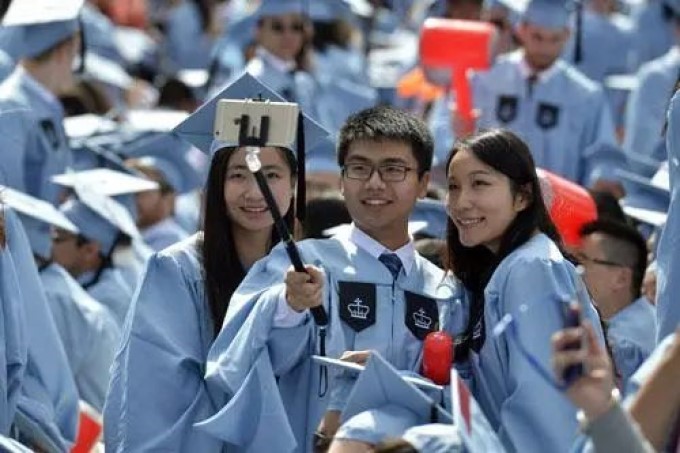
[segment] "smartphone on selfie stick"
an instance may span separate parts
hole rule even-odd
[[[272,192],[262,171],[262,165],[258,155],[262,147],[283,147],[291,149],[298,135],[298,127],[302,127],[299,109],[297,103],[277,102],[261,99],[247,99],[241,100],[223,99],[218,102],[215,121],[215,134],[219,137],[238,137],[238,145],[246,148],[246,165],[254,176],[272,215],[276,229],[296,272],[306,272],[299,251],[274,199]],[[328,316],[323,306],[317,306],[310,309],[315,322],[320,327],[325,328],[328,323]],[[304,143],[298,143],[298,147],[304,148]],[[322,356],[326,352],[321,350]],[[300,152],[306,152],[302,148]]]

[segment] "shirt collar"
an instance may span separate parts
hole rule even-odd
[[[349,236],[349,241],[372,256],[377,259],[382,253],[395,253],[401,261],[405,274],[408,275],[414,265],[415,259],[415,248],[412,237],[404,246],[396,250],[390,250],[380,243],[362,231],[352,223],[350,227]]]
[[[256,56],[264,60],[269,64],[279,71],[284,73],[288,73],[296,69],[296,63],[293,61],[287,61],[280,58],[268,51],[264,48],[260,46],[256,50]]]
[[[523,77],[527,79],[534,73],[537,77],[537,82],[545,82],[551,78],[557,71],[558,63],[560,61],[557,61],[548,68],[540,72],[536,73],[530,68],[525,59],[523,54],[519,65],[520,71]]]

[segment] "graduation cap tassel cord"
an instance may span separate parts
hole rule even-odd
[[[583,38],[582,34],[583,22],[583,2],[580,0],[576,4],[576,22],[575,33],[574,62],[577,65],[581,63],[583,58],[583,42],[582,44]]]

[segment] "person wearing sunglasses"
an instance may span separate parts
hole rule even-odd
[[[652,352],[656,344],[656,315],[654,307],[641,295],[641,289],[647,263],[647,248],[643,237],[636,229],[620,222],[602,220],[585,225],[581,231],[582,244],[575,256],[584,269],[584,279],[602,318],[607,327],[607,336],[611,349],[616,370],[621,378],[621,388],[625,390],[628,380]]]
[[[254,37],[255,45],[254,55],[248,62],[245,69],[249,73],[260,80],[267,86],[284,97],[287,101],[296,102],[313,118],[317,118],[316,110],[314,106],[316,87],[315,81],[309,71],[309,45],[311,41],[311,26],[306,14],[304,2],[297,0],[263,0],[254,14],[256,21]]]

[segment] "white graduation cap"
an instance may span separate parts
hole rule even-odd
[[[0,45],[15,59],[36,57],[76,33],[79,28],[77,17],[85,0],[15,0],[11,4],[1,23],[3,27],[0,36]]]
[[[639,82],[637,74],[615,74],[606,77],[604,81],[605,87],[615,90],[624,91],[631,91],[638,87]]]
[[[129,89],[134,83],[133,79],[119,63],[93,52],[87,52],[85,56],[86,65],[85,66],[85,77],[89,79],[93,79],[123,90]]]
[[[313,355],[312,360],[321,365],[326,365],[336,367],[354,373],[360,373],[365,370],[365,366],[353,362],[349,362],[325,356]],[[420,389],[431,391],[443,391],[444,387],[422,378],[409,375],[400,375],[400,378],[404,381],[415,386]],[[381,356],[377,361],[384,362],[384,360]],[[372,356],[380,356],[376,353],[372,353]]]
[[[71,172],[53,176],[51,181],[59,185],[71,188],[75,188],[79,184],[95,188],[96,191],[107,196],[115,196],[136,193],[158,189],[159,185],[157,182],[106,168],[96,168],[77,172]]]
[[[659,168],[650,181],[652,185],[659,188],[670,192],[670,185],[669,168],[668,161],[664,161]]]
[[[101,217],[110,223],[127,236],[134,240],[140,238],[140,234],[134,220],[127,209],[120,203],[98,191],[98,187],[78,182],[74,186],[75,192],[80,202],[81,202]]]
[[[84,0],[14,0],[11,3],[1,23],[4,26],[33,25],[38,24],[71,20],[76,17],[84,3]]]
[[[667,213],[660,211],[622,204],[622,209],[627,216],[644,223],[659,228],[664,226],[667,220]]]
[[[126,123],[133,129],[141,131],[156,132],[169,132],[189,117],[189,113],[184,111],[167,109],[154,109],[152,110],[140,109],[126,111]]]
[[[374,8],[372,4],[367,0],[343,0],[351,9],[352,13],[360,17],[364,17],[366,18],[371,17],[374,13]]]
[[[69,138],[84,138],[99,134],[109,133],[114,131],[120,126],[116,122],[106,117],[93,114],[85,114],[74,116],[64,118],[64,126],[66,134]]]
[[[153,50],[156,45],[152,38],[146,33],[138,29],[130,27],[121,27],[119,26],[115,28],[115,33],[113,37],[117,48],[125,60],[130,63],[137,63],[141,61],[147,53]]]
[[[193,89],[205,87],[207,83],[209,78],[209,71],[202,69],[183,69],[177,72],[177,78],[188,87]]]
[[[50,203],[9,187],[4,186],[0,186],[0,200],[5,204],[24,215],[71,232],[77,234],[79,231],[78,227],[67,218],[56,208]]]

